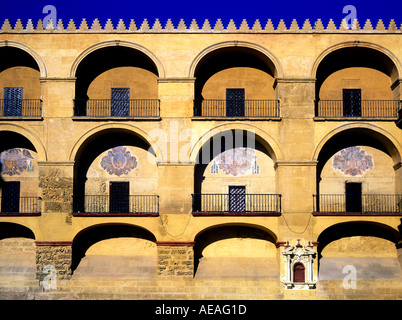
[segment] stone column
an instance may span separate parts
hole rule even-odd
[[[160,276],[183,277],[188,278],[192,278],[194,274],[194,252],[193,250],[194,242],[157,242],[157,275]]]
[[[35,241],[36,247],[36,278],[42,282],[49,275],[51,279],[51,272],[54,270],[56,273],[56,280],[65,280],[71,278],[72,250],[72,242],[68,241]]]

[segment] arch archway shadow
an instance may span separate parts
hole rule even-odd
[[[72,250],[72,272],[74,273],[81,261],[85,256],[88,249],[95,244],[101,241],[116,238],[136,238],[149,241],[155,243],[157,238],[149,231],[143,228],[137,226],[126,224],[103,224],[101,225],[97,225],[83,230],[77,234],[73,241]]]
[[[319,276],[320,280],[342,280],[345,276],[344,267],[351,266],[356,270],[358,279],[363,280],[388,279],[398,279],[402,280],[402,271],[398,260],[397,247],[395,248],[401,238],[400,232],[384,224],[365,221],[355,221],[353,222],[346,222],[333,225],[324,230],[317,239],[319,243],[317,248]],[[331,248],[332,243],[335,247]]]
[[[194,254],[194,275],[198,278],[225,278],[229,277],[238,278],[245,278],[260,279],[258,278],[272,279],[277,278],[279,272],[276,257],[276,251],[275,246],[276,240],[276,236],[267,230],[260,229],[254,226],[230,224],[212,227],[198,234],[195,239]],[[211,245],[215,245],[220,242],[212,251],[218,250],[217,256],[211,255],[205,256],[205,249]],[[231,246],[235,245],[240,245],[240,247],[231,248],[230,253],[225,252],[221,257],[219,251]],[[265,246],[265,250],[261,250],[261,246]],[[225,242],[226,240],[235,242]],[[246,247],[247,252],[243,251]],[[244,241],[244,245],[240,244]]]

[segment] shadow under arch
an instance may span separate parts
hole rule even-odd
[[[19,237],[31,239],[35,240],[35,235],[33,231],[29,228],[20,224],[8,222],[0,222],[0,240],[7,239],[5,238]]]
[[[47,161],[47,154],[45,148],[39,138],[35,135],[26,129],[18,125],[0,124],[0,153],[6,150],[13,148],[25,148],[37,152],[38,161]]]
[[[318,256],[319,261],[322,257],[322,252],[325,247],[333,241],[348,237],[357,236],[367,236],[376,237],[393,242],[396,245],[401,239],[401,235],[399,231],[391,227],[381,223],[366,221],[354,221],[350,222],[344,222],[333,225],[327,228],[320,233],[317,240],[319,244],[317,248]]]
[[[254,43],[242,41],[227,41],[212,45],[206,48],[198,54],[191,64],[189,71],[189,78],[196,78],[195,85],[195,99],[202,99],[202,89],[209,78],[218,72],[229,68],[238,67],[248,67],[260,70],[270,75],[274,78],[282,77],[283,73],[282,67],[278,59],[269,51],[265,48]]]
[[[82,230],[74,237],[72,247],[72,272],[74,272],[87,251],[91,246],[100,241],[114,238],[127,237],[139,238],[156,243],[156,238],[152,232],[142,227],[136,225],[120,223],[108,223],[106,224],[99,224],[91,226]]]
[[[104,127],[86,136],[77,143],[70,156],[74,162],[74,178],[73,195],[74,193],[73,205],[75,210],[81,211],[84,205],[86,176],[89,168],[98,155],[107,150],[119,146],[133,146],[142,148],[156,157],[155,152],[150,143],[138,132],[126,128],[109,126],[110,127]]]
[[[334,45],[328,48],[319,55],[314,62],[311,71],[311,77],[316,79],[316,100],[319,100],[319,92],[322,85],[327,77],[336,71],[347,68],[354,67],[364,67],[377,70],[389,76],[391,82],[390,86],[397,82],[401,76],[402,72],[402,66],[397,56],[384,47],[373,43],[362,41],[350,41]]]
[[[203,256],[202,255],[203,250],[209,245],[217,241],[234,238],[249,238],[268,241],[274,244],[277,242],[277,236],[273,232],[268,229],[261,226],[249,224],[237,223],[230,223],[226,224],[223,224],[212,226],[201,231],[195,236],[194,257],[194,275],[195,275],[199,265],[200,260]]]
[[[151,51],[140,45],[128,41],[112,40],[96,44],[88,48],[77,57],[72,66],[70,72],[70,77],[76,77],[76,82],[75,99],[87,99],[87,90],[92,81],[100,74],[108,70],[119,67],[138,67],[153,73],[157,77],[164,77],[164,70],[163,66],[159,60]]]
[[[398,166],[401,162],[400,145],[396,139],[382,128],[366,123],[360,123],[358,124],[349,124],[343,125],[331,131],[320,141],[316,147],[312,157],[312,161],[318,161],[317,166],[317,193],[319,193],[318,186],[322,170],[327,162],[334,154],[343,149],[349,147],[359,145],[372,147],[382,151],[391,157],[394,166]]]
[[[34,69],[39,71],[41,77],[47,77],[47,73],[45,64],[43,60],[38,53],[28,46],[19,42],[8,40],[0,41],[0,57],[4,51],[7,56],[7,59],[2,59],[2,64],[0,68],[0,72],[10,67],[15,66],[20,66],[22,61],[24,63],[23,65]]]

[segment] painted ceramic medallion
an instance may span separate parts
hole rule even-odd
[[[240,147],[225,151],[214,158],[211,165],[211,174],[217,174],[221,170],[227,175],[238,176],[254,174],[259,174],[259,167],[257,163],[257,158],[255,154],[255,150],[250,148]]]
[[[364,174],[368,170],[372,169],[374,166],[374,162],[372,156],[368,154],[360,147],[356,146],[357,147],[352,147],[346,148],[338,152],[333,158],[332,166],[334,170],[341,171],[344,175],[349,176],[360,176]]]
[[[137,158],[133,155],[131,155],[130,151],[126,147],[121,146],[119,147],[115,147],[108,151],[107,155],[103,157],[100,164],[103,169],[107,171],[111,175],[118,175],[116,176],[126,175],[132,170],[136,169],[138,165]]]
[[[22,148],[14,148],[2,152],[0,155],[0,160],[2,167],[2,174],[11,176],[15,175],[19,175],[26,170],[31,173],[34,169],[32,160],[34,159],[29,150]]]

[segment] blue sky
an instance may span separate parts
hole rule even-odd
[[[247,19],[249,24],[258,18],[263,25],[270,18],[276,26],[281,17],[289,27],[293,17],[297,19],[300,25],[308,18],[312,22],[321,17],[325,26],[331,17],[338,26],[342,18],[346,16],[341,10],[347,5],[355,5],[357,12],[357,18],[362,25],[368,18],[375,22],[381,18],[387,27],[390,19],[394,19],[399,28],[402,22],[402,0],[385,0],[373,2],[368,0],[334,1],[317,0],[313,1],[257,0],[246,0],[241,2],[230,0],[204,0],[200,1],[188,0],[131,0],[99,1],[70,0],[66,1],[54,0],[32,0],[10,1],[0,0],[0,25],[7,17],[13,25],[19,17],[25,25],[27,20],[32,18],[35,23],[38,19],[42,19],[47,15],[41,11],[45,5],[53,5],[57,10],[57,19],[63,19],[65,25],[69,19],[74,19],[77,25],[85,17],[90,25],[94,18],[98,18],[103,26],[108,18],[112,19],[115,26],[121,17],[128,24],[130,19],[134,19],[138,25],[146,17],[152,25],[157,17],[164,26],[167,19],[171,18],[175,26],[182,17],[188,26],[192,18],[196,19],[200,27],[206,18],[210,20],[212,26],[217,18],[221,18],[225,26],[232,18],[238,26],[243,18]]]

